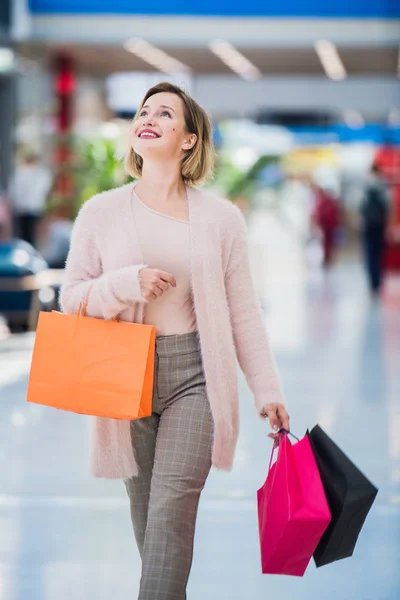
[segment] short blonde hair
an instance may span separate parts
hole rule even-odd
[[[150,97],[158,93],[165,92],[172,93],[178,96],[182,100],[184,108],[184,115],[187,132],[196,134],[197,140],[192,148],[184,152],[184,156],[182,160],[181,171],[183,181],[189,185],[195,186],[205,182],[212,174],[214,166],[214,150],[212,138],[212,127],[210,119],[205,110],[192,98],[176,85],[168,82],[161,82],[147,91],[133,120],[133,122],[137,119],[140,114],[142,108]],[[125,171],[134,178],[141,177],[142,171],[143,159],[130,147],[125,160]]]

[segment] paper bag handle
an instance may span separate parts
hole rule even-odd
[[[78,316],[80,316],[85,317],[87,313],[87,309],[89,297],[91,291],[94,284],[92,283],[89,287],[86,294],[84,302],[80,302],[78,309]],[[120,320],[119,314],[115,315],[117,316],[112,317],[112,321],[119,322]]]
[[[294,434],[287,430],[283,428],[282,428],[277,432],[279,436],[280,434],[285,435],[290,435],[296,439],[298,441],[299,441],[299,437],[298,439]],[[271,468],[274,454],[276,449],[279,446],[277,446],[274,441],[273,447],[271,453],[270,460],[269,464],[268,471],[269,472]]]

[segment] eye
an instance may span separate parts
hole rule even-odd
[[[165,111],[162,112],[161,115],[166,115],[164,114],[169,115],[167,116],[171,118],[171,116],[170,112],[165,110]]]
[[[141,117],[147,114],[147,111],[146,110],[142,110],[139,116]]]

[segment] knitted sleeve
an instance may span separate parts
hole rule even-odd
[[[254,398],[256,409],[260,415],[263,406],[270,402],[277,402],[285,404],[280,380],[263,321],[262,311],[254,287],[250,269],[246,222],[238,207],[233,207],[229,225],[231,237],[231,245],[225,277],[225,285],[237,358]]]
[[[72,231],[70,249],[66,262],[65,279],[60,292],[60,305],[63,312],[73,314],[78,311],[79,304],[87,299],[87,315],[107,319],[114,317],[124,310],[129,305],[136,302],[147,303],[146,299],[142,296],[138,277],[139,271],[148,265],[133,265],[114,270],[106,273],[102,272],[101,256],[99,250],[100,238],[98,224],[98,219],[101,214],[92,199],[83,205],[77,217]]]

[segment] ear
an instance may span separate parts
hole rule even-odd
[[[196,134],[190,134],[189,138],[183,143],[182,148],[184,150],[189,150],[193,148],[197,140],[197,138]]]

